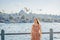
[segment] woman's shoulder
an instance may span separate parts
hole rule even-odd
[[[34,26],[34,25],[35,24],[31,25]]]
[[[32,24],[34,25],[31,26],[40,26],[38,25]]]

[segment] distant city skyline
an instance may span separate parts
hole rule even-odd
[[[25,6],[27,8],[30,9],[30,11],[34,12],[32,13],[43,14],[49,14],[56,15],[60,15],[60,0],[0,0],[0,11],[2,11],[6,13],[14,13],[18,12],[23,9],[24,9]]]

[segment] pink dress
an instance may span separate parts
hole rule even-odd
[[[32,34],[31,32],[32,36],[31,40],[40,40],[40,36],[39,29],[40,29],[39,25],[35,26],[37,25],[33,25],[32,30]]]

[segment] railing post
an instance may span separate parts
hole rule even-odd
[[[53,40],[53,29],[50,29],[50,40]]]
[[[1,30],[1,40],[4,40],[4,30]]]

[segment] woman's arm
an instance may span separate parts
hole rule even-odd
[[[39,31],[41,37],[42,35],[41,25],[39,25]]]
[[[33,25],[32,24],[31,35],[32,36],[33,29]]]

